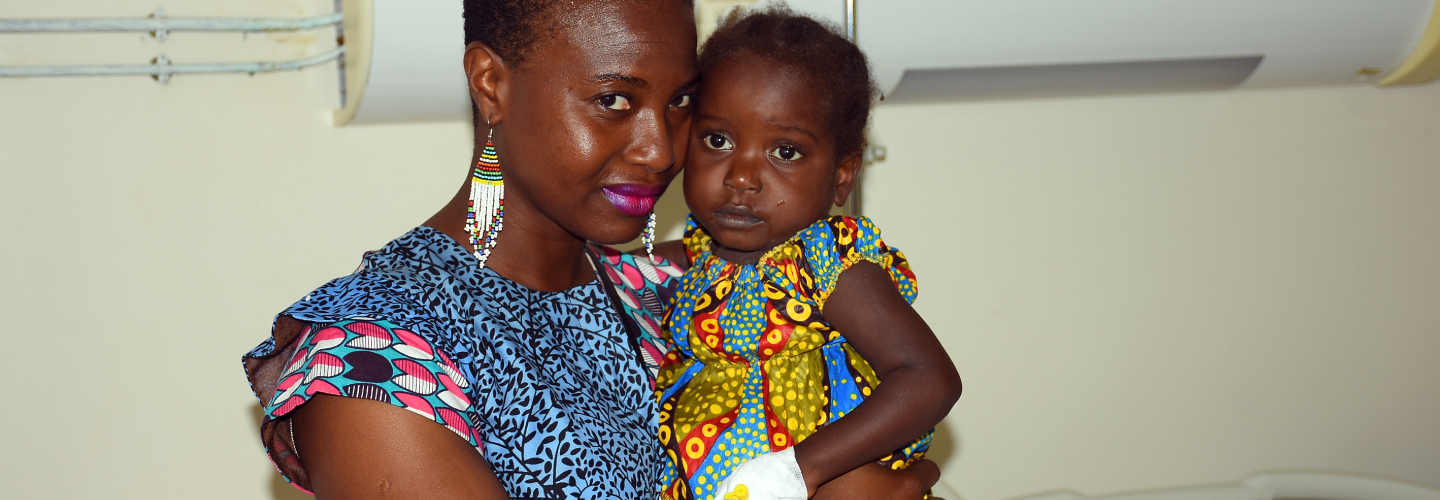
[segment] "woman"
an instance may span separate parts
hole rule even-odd
[[[272,338],[245,358],[248,375],[267,412],[261,438],[286,479],[322,498],[655,498],[661,453],[655,434],[655,405],[651,392],[657,343],[648,329],[676,271],[588,243],[628,242],[643,230],[656,199],[678,172],[677,158],[683,157],[697,75],[691,3],[680,1],[467,0],[465,69],[476,108],[475,168],[457,195],[423,225],[367,256],[361,271],[323,286],[279,315]],[[864,467],[827,485],[817,498],[915,498],[939,476],[932,463],[899,473]]]

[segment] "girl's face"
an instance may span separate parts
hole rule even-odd
[[[707,73],[699,95],[696,119],[691,131],[684,186],[687,204],[695,217],[725,250],[742,253],[767,251],[828,214],[833,205],[842,204],[849,191],[859,154],[837,158],[824,111],[817,98],[823,90],[795,69],[761,57],[741,53],[717,64]]]
[[[501,97],[488,111],[499,117],[496,139],[507,188],[507,222],[518,216],[526,226],[547,225],[583,239],[609,244],[627,242],[640,233],[656,200],[678,173],[677,157],[685,154],[698,72],[695,61],[695,31],[691,12],[679,2],[659,1],[642,4],[631,2],[607,2],[575,7],[554,22],[559,28],[536,46],[525,64],[500,91]]]

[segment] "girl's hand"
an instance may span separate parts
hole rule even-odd
[[[748,461],[736,468],[720,485],[717,492],[725,500],[804,500],[810,496],[802,473],[794,457],[794,447],[778,452],[766,453]]]
[[[819,488],[813,498],[817,500],[918,500],[939,480],[940,472],[937,465],[929,460],[919,460],[904,469],[892,470],[875,463],[869,463],[826,483]]]

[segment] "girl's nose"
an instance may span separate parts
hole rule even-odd
[[[739,192],[754,191],[758,192],[762,188],[757,169],[742,156],[731,163],[723,182],[726,187]]]

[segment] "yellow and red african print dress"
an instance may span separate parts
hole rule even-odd
[[[857,262],[872,262],[887,270],[908,303],[916,297],[915,279],[902,253],[881,241],[879,230],[866,218],[836,217],[814,223],[749,266],[729,263],[711,254],[711,237],[691,217],[684,240],[690,265],[663,325],[676,346],[666,356],[659,375],[657,396],[661,405],[659,436],[669,459],[662,477],[663,498],[714,500],[716,487],[735,467],[760,454],[784,450],[851,411],[866,398],[880,381],[869,366],[824,319],[824,304],[843,271]],[[879,461],[898,469],[921,457],[932,435],[927,433],[908,446]]]

